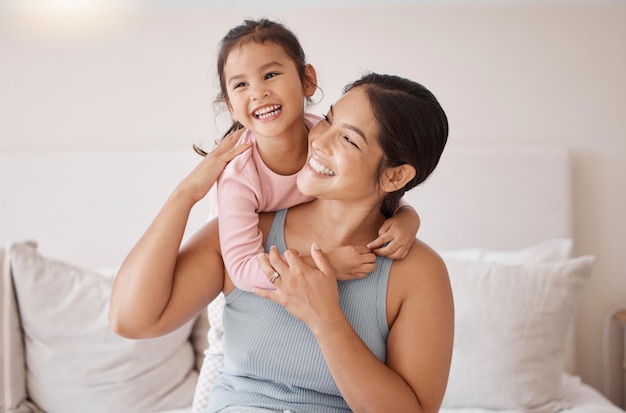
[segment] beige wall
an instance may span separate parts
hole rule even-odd
[[[626,3],[582,4],[570,6],[440,6],[410,6],[314,9],[294,8],[268,15],[282,20],[299,34],[311,62],[316,65],[325,96],[318,113],[338,96],[342,85],[367,70],[397,73],[420,81],[434,91],[446,109],[451,123],[451,141],[465,143],[546,144],[570,147],[574,160],[574,229],[576,252],[595,254],[598,259],[594,275],[585,292],[578,326],[579,372],[584,380],[599,389],[603,389],[603,322],[610,309],[626,301],[626,266],[624,259],[626,221]],[[81,39],[45,30],[41,20],[36,29],[28,29],[27,22],[0,8],[0,150],[41,148],[45,149],[100,148],[188,147],[192,143],[211,143],[217,132],[211,101],[216,92],[213,62],[216,44],[226,30],[246,16],[260,17],[258,8],[248,14],[240,10],[192,9],[135,12],[122,21],[98,21],[85,29]],[[613,361],[613,381],[620,380],[618,361]],[[622,392],[616,385],[609,396],[618,401]]]

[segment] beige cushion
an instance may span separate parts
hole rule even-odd
[[[108,323],[108,308],[113,278],[41,256],[32,242],[12,245],[11,256],[13,278],[24,334],[26,351],[28,394],[36,404],[48,413],[97,412],[145,412],[191,406],[197,376],[194,350],[189,339],[193,323],[189,323],[171,334],[156,339],[140,340],[125,339],[112,332]]]

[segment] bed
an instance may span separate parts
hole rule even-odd
[[[3,195],[0,204],[1,331],[3,344],[0,365],[2,380],[1,412],[189,412],[207,340],[208,325],[206,312],[166,337],[149,340],[127,340],[113,334],[108,327],[106,314],[112,279],[124,256],[145,229],[177,182],[195,165],[199,158],[189,149],[135,151],[0,152],[0,179]],[[435,173],[426,183],[406,196],[423,218],[418,236],[437,249],[447,262],[453,284],[457,314],[453,363],[442,413],[532,412],[624,412],[576,375],[576,348],[572,332],[580,295],[593,270],[594,256],[573,257],[570,159],[566,150],[558,147],[476,146],[448,146]],[[192,211],[186,237],[206,220],[210,206],[204,201]]]

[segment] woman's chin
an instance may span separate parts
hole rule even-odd
[[[305,167],[298,173],[296,181],[298,189],[302,194],[307,196],[316,197],[319,191],[315,189],[319,187],[319,175],[313,171],[309,170]]]

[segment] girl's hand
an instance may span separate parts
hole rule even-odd
[[[415,238],[420,225],[420,218],[416,211],[408,205],[402,205],[393,216],[385,220],[379,231],[379,237],[367,245],[376,255],[385,256],[394,259],[404,259],[415,242]]]
[[[254,293],[260,297],[266,298],[283,306],[292,315],[306,324],[311,330],[315,334],[327,326],[332,317],[344,317],[339,304],[339,294],[334,271],[327,257],[315,243],[311,248],[311,255],[317,268],[308,265],[301,259],[297,251],[290,249],[281,257],[276,247],[272,247],[269,254],[259,254],[259,261],[266,276],[271,280],[275,272],[279,274],[273,281],[276,290],[255,289]]]
[[[341,281],[364,278],[369,273],[375,270],[376,266],[376,255],[370,249],[365,246],[342,246],[328,252],[327,255],[335,271],[337,279]]]
[[[179,185],[177,191],[189,194],[195,203],[204,198],[210,189],[214,184],[228,163],[238,155],[251,147],[251,143],[235,145],[243,132],[243,128],[232,133],[226,137],[211,151],[200,162]]]

